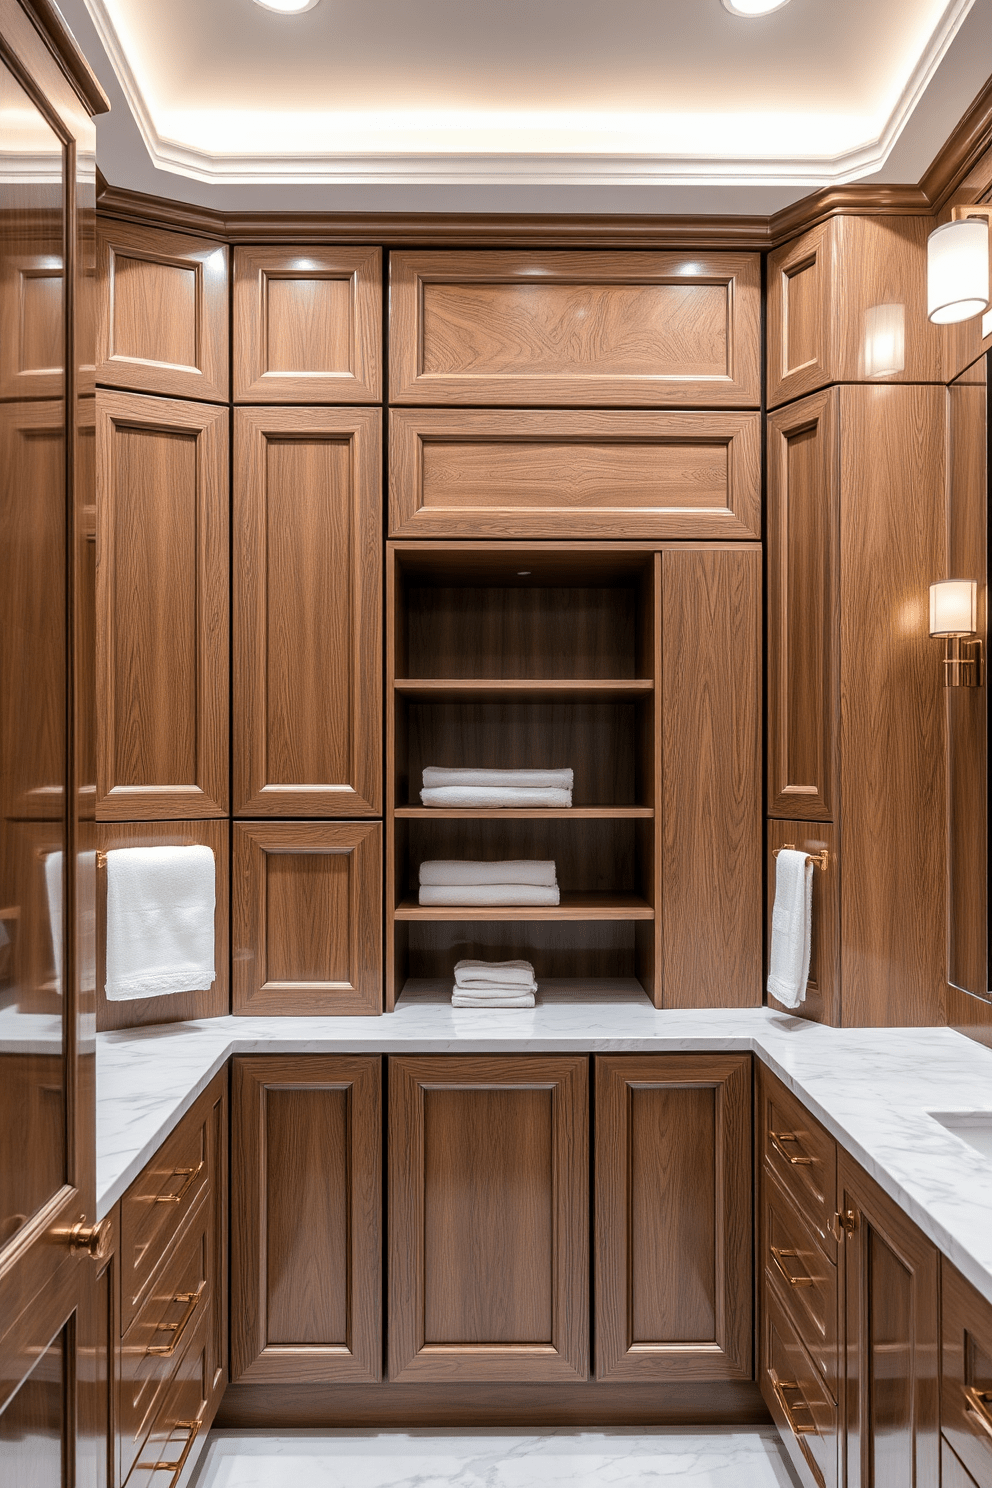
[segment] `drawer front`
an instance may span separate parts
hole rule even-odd
[[[767,1272],[775,1277],[790,1318],[835,1401],[839,1400],[838,1299],[838,1268],[826,1255],[770,1170],[766,1168],[762,1175],[761,1223],[760,1238],[762,1263]]]
[[[777,1293],[775,1281],[766,1270],[764,1278],[760,1358],[760,1384],[763,1395],[790,1456],[803,1482],[811,1488],[838,1488],[839,1409],[824,1387]]]
[[[214,1301],[212,1281],[213,1259],[212,1207],[205,1196],[189,1225],[156,1274],[135,1319],[122,1339],[119,1389],[121,1452],[121,1472],[124,1477],[134,1462],[159,1404],[161,1393],[189,1341],[210,1314]]]
[[[760,1080],[761,1106],[759,1127],[763,1162],[776,1176],[830,1258],[836,1260],[837,1242],[834,1230],[837,1191],[836,1170],[836,1143],[785,1086],[762,1067]]]
[[[942,1359],[940,1424],[944,1436],[979,1488],[992,1488],[992,1308],[945,1258],[941,1261]]]
[[[966,1470],[944,1438],[941,1439],[941,1488],[981,1488],[975,1479]]]
[[[211,1384],[210,1351],[206,1319],[202,1319],[163,1395],[155,1420],[138,1454],[138,1459],[126,1481],[126,1488],[184,1488],[192,1475],[195,1452],[209,1428],[211,1407]]]

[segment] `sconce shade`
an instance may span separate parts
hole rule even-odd
[[[952,221],[936,229],[928,238],[928,317],[935,324],[953,324],[983,313],[989,305],[989,227],[986,221],[975,218]]]
[[[937,638],[950,638],[974,635],[977,629],[977,585],[976,581],[956,580],[947,580],[930,585],[930,636]]]

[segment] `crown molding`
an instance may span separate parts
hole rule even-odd
[[[920,184],[930,203],[932,211],[939,211],[962,184],[984,155],[992,146],[992,77],[990,77],[922,177]]]
[[[73,88],[93,117],[110,111],[110,103],[95,74],[84,56],[54,0],[20,0],[20,4]]]

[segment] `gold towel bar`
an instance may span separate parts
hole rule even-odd
[[[806,863],[812,863],[823,871],[826,871],[829,859],[829,854],[826,848],[817,853],[806,854]],[[772,855],[776,860],[781,851],[786,850],[796,850],[794,844],[787,843],[781,848],[777,848],[773,850]]]

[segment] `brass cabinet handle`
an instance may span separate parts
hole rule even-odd
[[[965,1396],[968,1402],[965,1413],[971,1424],[992,1439],[992,1391],[981,1391],[974,1387],[965,1387]]]
[[[174,1334],[169,1345],[149,1345],[145,1351],[147,1355],[163,1357],[173,1357],[181,1339],[197,1310],[201,1298],[206,1287],[206,1280],[202,1280],[196,1290],[189,1292],[177,1293],[174,1298],[174,1302],[183,1302],[187,1304],[185,1312],[178,1323],[161,1324],[156,1331],[170,1331]]]
[[[94,1260],[101,1261],[109,1255],[112,1243],[112,1222],[107,1218],[96,1225],[88,1226],[82,1220],[67,1230],[58,1232],[59,1236],[67,1241],[70,1249],[74,1251],[85,1250]]]
[[[791,1165],[801,1165],[805,1166],[812,1165],[815,1161],[814,1157],[793,1155],[786,1150],[784,1144],[799,1142],[799,1137],[794,1133],[779,1133],[769,1129],[769,1135],[772,1145],[785,1160]]]
[[[785,1258],[800,1258],[802,1252],[792,1249],[781,1249],[771,1244],[769,1247],[773,1262],[781,1275],[792,1287],[801,1287],[812,1286],[814,1282],[813,1278],[807,1275],[792,1275],[784,1264]]]
[[[772,1377],[772,1387],[785,1415],[791,1430],[797,1436],[820,1434],[812,1417],[812,1411],[802,1394],[801,1386],[796,1382],[782,1381]],[[810,1415],[811,1419],[808,1424],[799,1424],[794,1420],[793,1411],[797,1409],[801,1409]],[[791,1406],[785,1395],[787,1391],[798,1392],[800,1399]]]
[[[155,1197],[155,1203],[180,1203],[189,1191],[198,1176],[204,1168],[206,1162],[202,1159],[194,1168],[178,1168],[174,1170],[172,1177],[184,1177],[185,1181],[177,1192],[173,1194],[160,1194]]]
[[[182,1474],[202,1424],[201,1417],[191,1420],[176,1422],[173,1427],[173,1431],[187,1431],[189,1434],[179,1457],[174,1461],[162,1460],[137,1464],[140,1470],[158,1472],[171,1472],[173,1476],[169,1488],[174,1488]]]

